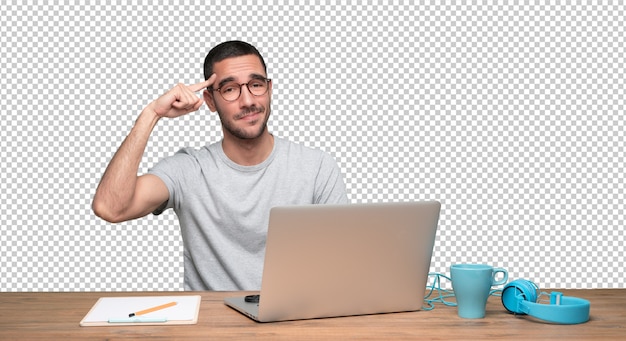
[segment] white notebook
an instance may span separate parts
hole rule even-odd
[[[103,297],[98,300],[84,318],[80,321],[80,326],[104,326],[137,325],[182,324],[196,324],[201,300],[201,296],[197,295],[181,295],[179,296],[139,296],[117,297]],[[151,312],[131,317],[128,315],[160,307],[165,307]]]

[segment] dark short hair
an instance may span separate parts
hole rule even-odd
[[[255,55],[259,58],[266,74],[267,70],[265,62],[259,51],[251,44],[241,41],[234,40],[236,41],[227,41],[219,44],[210,50],[205,59],[204,64],[204,72],[205,80],[209,78],[213,73],[214,64],[228,58],[250,55]]]

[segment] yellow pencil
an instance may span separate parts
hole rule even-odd
[[[142,315],[159,310],[167,308],[173,306],[177,304],[177,302],[172,302],[168,303],[150,308],[133,313],[131,313],[130,312],[129,317],[132,317]]]

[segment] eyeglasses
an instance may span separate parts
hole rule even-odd
[[[243,85],[245,85],[250,93],[255,96],[261,96],[266,94],[269,88],[269,84],[271,81],[271,79],[254,79],[246,83],[241,84],[234,82],[230,82],[225,84],[219,88],[210,90],[219,92],[223,99],[230,102],[236,101],[240,97]]]

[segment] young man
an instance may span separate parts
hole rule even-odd
[[[274,136],[268,131],[267,124],[271,110],[272,81],[267,78],[265,62],[256,47],[240,41],[230,41],[218,45],[209,52],[204,63],[205,81],[189,86],[180,83],[144,108],[130,132],[110,162],[100,182],[92,203],[95,214],[110,222],[119,222],[138,218],[151,213],[158,214],[173,207],[179,219],[184,247],[184,286],[186,290],[260,290],[267,228],[270,207],[282,205],[317,204],[336,204],[348,202],[345,185],[339,169],[332,157],[322,151],[308,148]],[[161,118],[173,118],[197,111],[206,102],[210,110],[218,112],[222,124],[223,140],[198,149],[186,148],[158,163],[146,175],[137,176],[138,168],[151,132]],[[194,93],[203,91],[201,99]]]

